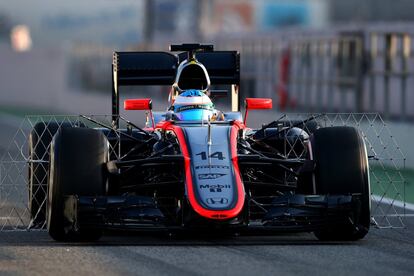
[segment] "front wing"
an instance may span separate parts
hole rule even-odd
[[[179,225],[167,220],[157,205],[156,201],[149,197],[135,196],[118,196],[98,197],[70,195],[65,197],[65,217],[68,229],[91,228],[135,230],[187,230],[205,228],[211,229],[211,225],[216,226],[212,229],[222,230],[234,229],[240,231],[263,232],[289,232],[312,231],[325,228],[331,224],[346,223],[358,216],[355,212],[360,204],[360,195],[309,195],[293,194],[280,198],[275,198],[272,203],[262,206],[264,212],[262,220],[247,221],[243,223],[233,223],[233,221],[205,221],[205,224],[187,225]],[[252,206],[254,199],[246,199],[250,202],[246,206]]]

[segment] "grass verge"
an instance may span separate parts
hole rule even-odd
[[[378,165],[374,166],[371,165],[370,168],[371,190],[372,193],[381,196],[385,193],[385,197],[399,199],[398,195],[400,195],[403,200],[405,195],[405,201],[410,203],[414,203],[414,169],[403,169],[397,170],[394,168],[386,166],[384,168]]]

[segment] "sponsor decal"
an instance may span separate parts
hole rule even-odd
[[[229,166],[221,165],[202,165],[200,166],[195,166],[195,169],[230,169],[230,167]]]
[[[214,198],[208,198],[207,197],[206,202],[208,205],[223,204],[221,205],[226,204],[228,203],[228,199],[226,198],[220,197],[216,197]]]
[[[207,173],[205,174],[198,174],[198,178],[199,180],[203,180],[216,179],[226,175],[227,174],[219,173]]]
[[[213,107],[210,105],[205,104],[207,105],[195,104],[197,105],[185,105],[180,107],[176,107],[175,110],[175,112],[180,112],[188,110],[197,109],[209,110],[213,110]]]
[[[207,189],[211,192],[222,192],[223,189],[230,189],[231,187],[231,185],[227,185],[213,184],[207,184],[203,185],[199,185],[199,187],[202,191],[202,189]]]
[[[213,153],[208,156],[208,155],[207,152],[203,151],[204,152],[201,152],[197,154],[196,155],[196,156],[200,156],[202,160],[207,160],[208,157],[211,158],[215,158],[220,160],[224,160],[225,158],[222,152],[218,151]]]

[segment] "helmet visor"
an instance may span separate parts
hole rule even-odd
[[[207,120],[212,117],[213,113],[212,111],[203,109],[191,109],[193,110],[188,110],[180,112],[179,112],[175,114],[179,120],[186,121],[193,121],[197,120],[199,121],[203,120]]]

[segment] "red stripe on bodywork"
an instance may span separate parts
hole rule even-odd
[[[245,199],[245,194],[244,187],[242,183],[238,164],[237,151],[237,140],[238,130],[245,126],[241,123],[234,123],[231,129],[230,137],[231,141],[231,153],[232,163],[234,168],[237,191],[237,201],[235,205],[232,209],[224,210],[209,210],[200,205],[196,198],[193,185],[191,169],[191,160],[183,131],[180,127],[175,125],[170,122],[162,122],[156,126],[165,130],[169,130],[174,132],[179,142],[182,153],[184,157],[185,173],[186,180],[185,182],[189,201],[192,208],[200,215],[209,219],[224,220],[233,218],[239,215],[243,208]]]

